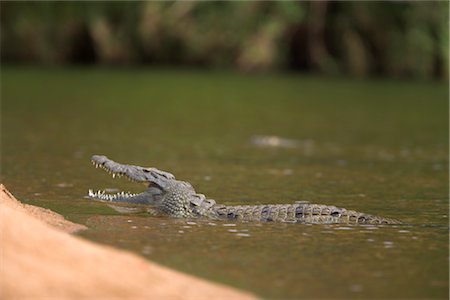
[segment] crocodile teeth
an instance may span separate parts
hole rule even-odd
[[[108,201],[112,201],[121,198],[129,198],[134,197],[138,195],[130,192],[126,192],[122,191],[115,194],[108,194],[103,190],[104,191],[99,190],[95,192],[91,189],[88,190],[88,195],[89,197]]]

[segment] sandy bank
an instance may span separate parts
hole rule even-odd
[[[51,299],[197,299],[255,299],[253,295],[177,272],[150,262],[131,253],[100,245],[72,236],[66,233],[83,229],[84,226],[72,223],[52,211],[20,203],[0,183],[0,223],[1,245],[0,286],[0,298],[5,300],[30,298]]]

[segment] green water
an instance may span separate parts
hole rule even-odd
[[[448,222],[448,87],[443,82],[353,81],[348,79],[279,75],[250,76],[216,72],[153,70],[43,70],[5,67],[1,73],[2,126],[2,181],[19,198],[29,203],[53,209],[69,219],[90,226],[82,237],[132,251],[166,266],[250,291],[265,298],[448,298],[449,229]],[[226,204],[289,203],[299,200],[332,205],[399,219],[408,224],[400,226],[364,226],[239,223],[180,220],[136,214],[120,214],[105,204],[84,199],[88,189],[117,188],[134,192],[144,190],[143,186],[110,177],[90,164],[91,154],[105,154],[119,162],[158,167],[192,183],[197,191]],[[297,148],[261,147],[251,143],[254,135],[272,135],[297,141]]]

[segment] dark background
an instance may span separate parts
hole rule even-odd
[[[220,2],[17,2],[1,1],[1,58],[3,63],[51,65],[86,64],[124,66],[181,66],[206,68],[234,69],[245,72],[290,71],[338,75],[343,74],[360,77],[379,76],[410,78],[448,78],[448,2],[419,1],[409,2],[329,2],[325,1],[309,2],[282,1],[274,2]]]

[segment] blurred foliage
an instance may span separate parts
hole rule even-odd
[[[171,2],[15,2],[1,1],[1,60],[6,63],[73,64],[92,63],[112,65],[162,64],[230,68],[235,68],[242,71],[298,70],[331,74],[347,74],[355,76],[382,75],[425,78],[447,78],[448,54],[448,2],[304,2],[286,1],[210,2],[196,1]]]

